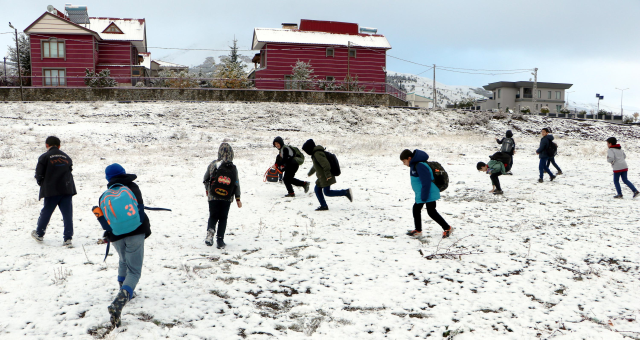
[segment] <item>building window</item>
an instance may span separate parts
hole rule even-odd
[[[556,112],[558,112],[559,113],[562,108],[562,105],[556,105]]]
[[[43,71],[44,75],[44,86],[66,86],[66,81],[65,77],[66,71],[63,69],[47,69]]]
[[[334,57],[334,49],[332,48],[327,48],[326,51],[326,57]]]
[[[123,34],[123,32],[114,24],[116,23],[112,23],[101,33],[108,33]]]
[[[560,100],[562,99],[561,96],[561,91],[556,91],[556,100]]]
[[[541,90],[536,91],[539,92],[537,94],[537,98],[540,99],[541,97]]]
[[[45,58],[65,58],[65,42],[60,42],[55,39],[50,39],[50,40],[42,42],[43,56]]]
[[[140,70],[138,69],[133,69],[132,72],[132,76],[140,76]]]
[[[500,103],[497,103],[497,108],[500,109]]]
[[[548,99],[552,99],[552,91],[548,91]]]
[[[538,104],[536,104],[535,109],[538,110]]]
[[[356,50],[354,49],[349,49],[349,57],[352,58],[356,58]]]
[[[335,77],[331,76],[327,76],[326,79],[326,81],[331,82],[335,81]]]
[[[498,89],[497,96],[498,99],[501,98],[501,89]]]

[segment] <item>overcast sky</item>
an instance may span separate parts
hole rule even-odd
[[[510,69],[539,68],[538,81],[573,83],[568,99],[595,104],[595,93],[606,96],[602,104],[619,112],[620,92],[616,88],[630,88],[624,92],[625,111],[640,111],[640,0],[545,0],[531,1],[509,0],[417,0],[413,1],[385,0],[351,1],[347,0],[303,1],[260,0],[226,1],[159,0],[151,1],[112,0],[72,2],[77,5],[87,5],[90,16],[133,18],[145,18],[147,22],[147,38],[153,58],[189,65],[198,65],[207,56],[224,52],[162,50],[156,47],[227,49],[235,34],[241,49],[250,49],[254,27],[280,27],[281,22],[297,22],[301,19],[333,20],[358,23],[362,26],[378,28],[378,33],[385,35],[393,47],[387,54],[422,64],[477,69]],[[33,0],[22,2],[0,0],[6,22],[0,32],[9,32],[8,21],[22,31],[45,11],[48,4],[64,11],[64,2]],[[482,86],[490,82],[526,80],[533,76],[528,73],[496,76],[466,74],[438,71],[436,77],[438,81],[450,85]],[[417,74],[424,71],[425,67],[387,57],[387,70]],[[0,46],[4,48],[13,42],[9,34],[0,34]],[[422,76],[433,77],[431,70]],[[251,50],[242,53],[252,56]]]

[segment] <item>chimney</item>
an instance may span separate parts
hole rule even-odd
[[[283,29],[296,30],[298,29],[298,24],[296,23],[282,23],[282,27]]]

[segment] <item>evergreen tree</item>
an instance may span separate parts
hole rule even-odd
[[[298,60],[296,64],[292,67],[292,80],[289,88],[296,89],[313,89],[315,86],[315,78],[317,77],[311,74],[315,71],[309,67],[311,67],[310,62],[308,63]]]
[[[31,82],[29,77],[31,76],[30,45],[29,37],[23,33],[18,34],[18,44],[19,52],[20,53],[16,54],[16,39],[14,34],[13,39],[13,44],[9,45],[8,48],[7,56],[10,62],[14,63],[16,68],[15,73],[17,76],[17,66],[19,61],[23,77],[28,77],[25,79],[23,79],[23,85],[29,86]]]
[[[231,51],[227,58],[222,58],[222,63],[216,72],[215,77],[217,80],[213,81],[212,86],[219,88],[248,88],[252,86],[252,82],[247,79],[248,74],[245,70],[245,65],[243,65],[238,54],[237,39],[234,38],[232,47],[230,45]]]

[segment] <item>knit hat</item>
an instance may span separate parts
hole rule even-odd
[[[273,143],[274,147],[276,142],[280,144],[280,147],[283,147],[285,145],[283,139],[279,136],[274,139],[272,145]]]
[[[507,130],[506,133],[506,137],[509,138],[513,137],[513,134],[511,130]]]
[[[106,167],[105,172],[106,177],[107,181],[109,181],[114,177],[118,175],[126,174],[125,170],[121,165],[117,163],[114,163]]]
[[[313,151],[313,150],[316,146],[315,141],[314,143],[313,139],[309,139],[304,143],[302,147],[303,151],[309,155],[312,155]]]

